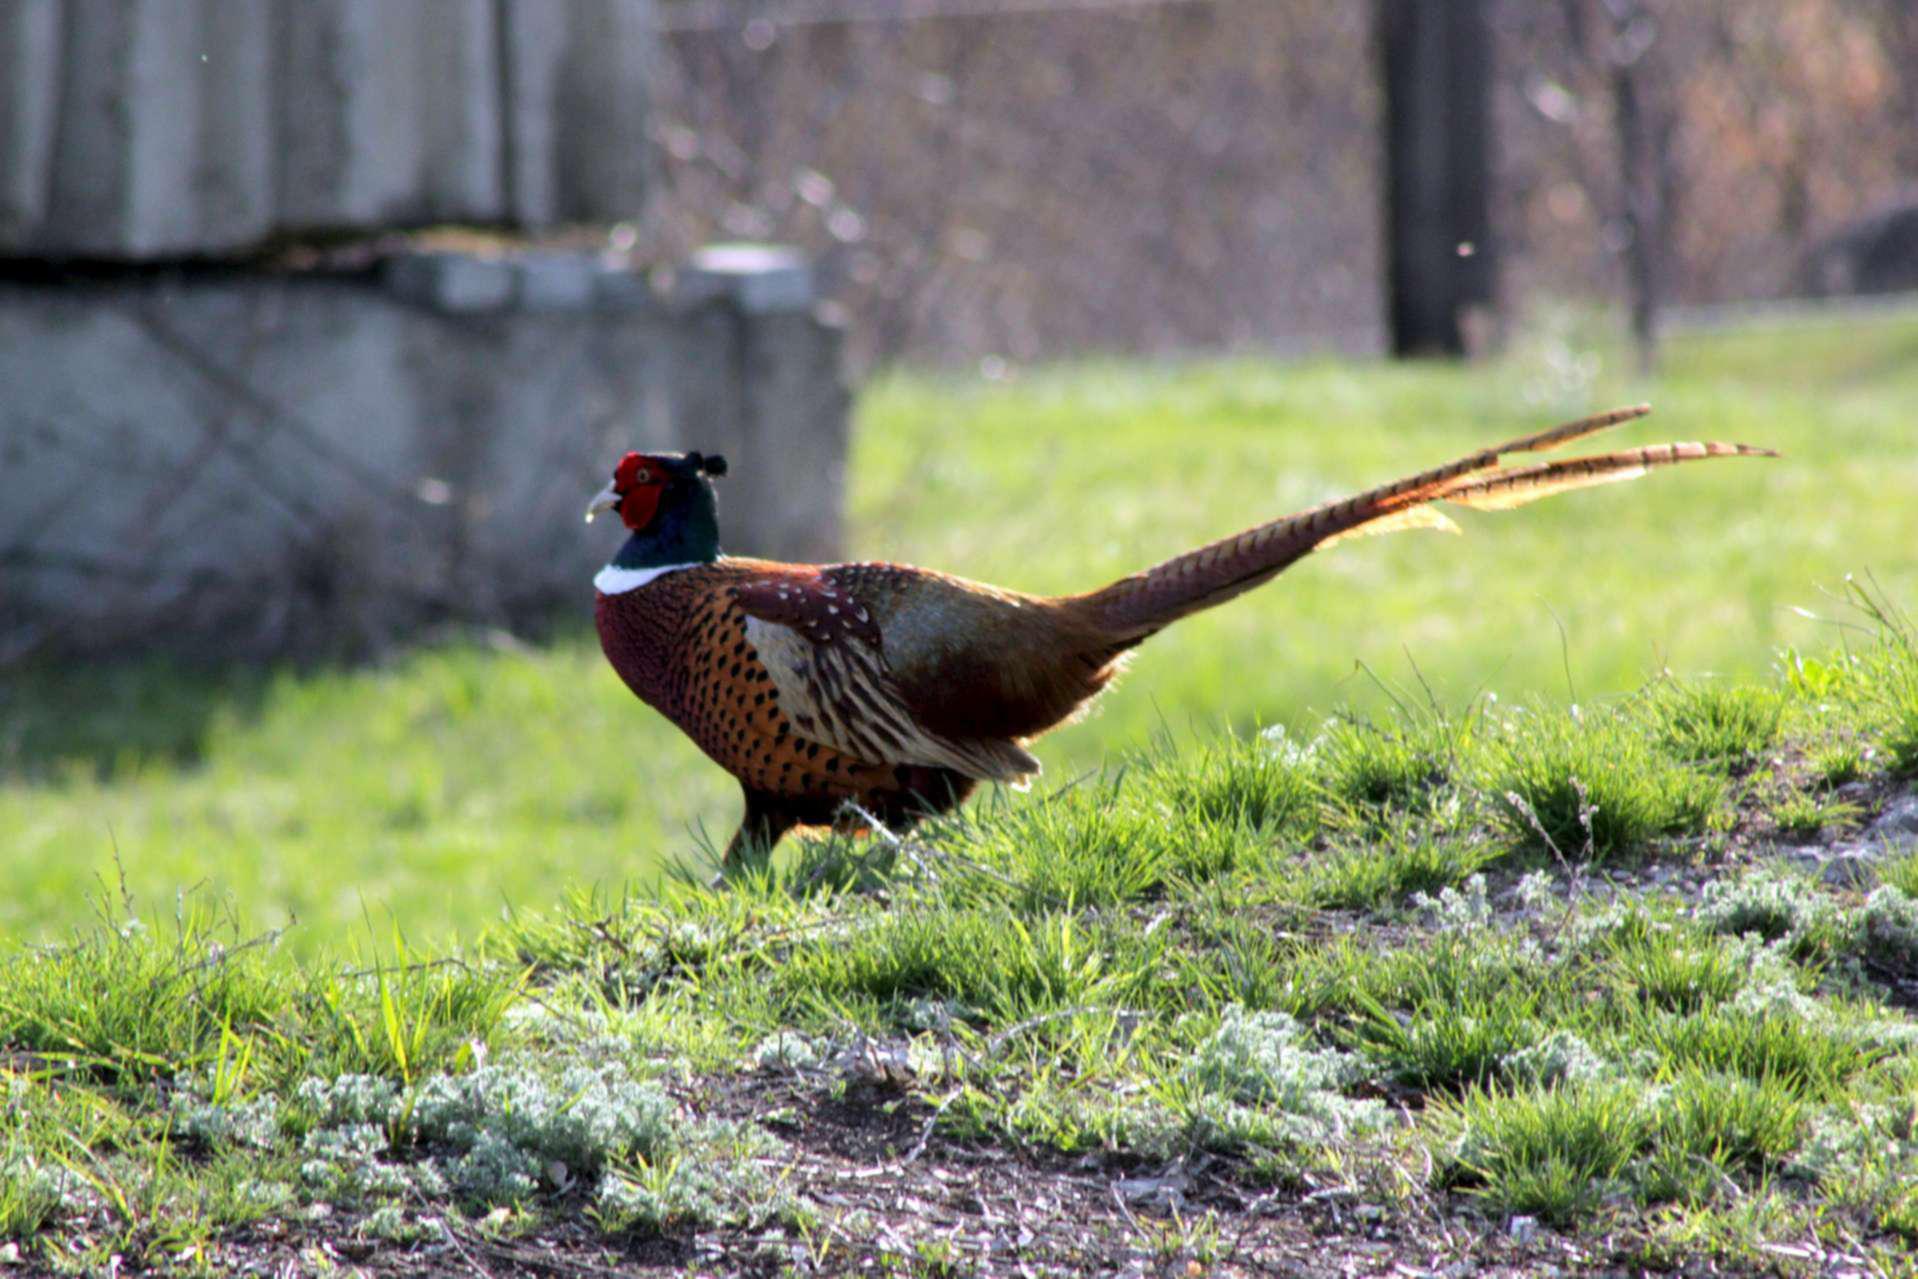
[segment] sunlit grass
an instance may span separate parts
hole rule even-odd
[[[1038,371],[1005,386],[890,378],[863,397],[854,510],[861,550],[1033,590],[1080,590],[1271,515],[1378,482],[1595,406],[1650,399],[1655,416],[1610,438],[1623,442],[1716,437],[1768,444],[1786,453],[1779,463],[1716,463],[1501,514],[1467,515],[1464,538],[1416,535],[1355,542],[1307,560],[1249,599],[1183,623],[1144,646],[1127,680],[1093,718],[1048,740],[1041,757],[1072,770],[1097,763],[1116,741],[1137,741],[1164,722],[1176,727],[1297,723],[1348,705],[1374,710],[1392,696],[1459,707],[1479,691],[1590,699],[1636,687],[1663,665],[1683,674],[1761,675],[1779,644],[1816,642],[1829,633],[1791,610],[1823,611],[1845,573],[1871,570],[1894,598],[1909,598],[1918,579],[1918,510],[1887,495],[1918,489],[1918,440],[1900,406],[1918,394],[1918,370],[1893,356],[1918,338],[1911,320],[1813,343],[1827,364],[1796,358],[1797,333],[1677,340],[1660,379],[1642,383],[1608,370],[1575,394],[1549,393],[1544,369],[1524,358],[1488,368],[1247,363],[1168,367],[1113,364]]]
[[[727,1224],[788,1245],[844,1221],[839,1167],[814,1158],[829,1111],[900,1115],[919,1135],[887,1165],[909,1189],[991,1154],[1038,1197],[1055,1177],[1151,1180],[1173,1171],[1276,1206],[1328,1187],[1392,1239],[1406,1211],[1511,1249],[1579,1247],[1593,1266],[1666,1246],[1723,1264],[1819,1230],[1841,1235],[1870,1271],[1913,1229],[1915,1032],[1906,996],[1918,959],[1917,859],[1889,860],[1871,892],[1780,869],[1763,821],[1732,779],[1759,742],[1783,759],[1835,734],[1856,741],[1874,809],[1896,796],[1886,742],[1918,653],[1881,598],[1855,593],[1855,612],[1880,619],[1843,654],[1794,660],[1768,686],[1714,685],[1709,709],[1662,678],[1618,703],[1572,709],[1543,697],[1447,719],[1417,707],[1292,733],[1156,738],[1101,774],[940,818],[903,839],[826,838],[714,884],[703,874],[666,876],[648,894],[561,892],[459,948],[420,948],[369,915],[295,954],[222,918],[198,892],[160,920],[128,921],[117,903],[55,945],[0,954],[0,1241],[86,1271],[298,1228],[342,1239],[515,1236],[638,1245]],[[439,793],[387,792],[380,801],[456,822],[464,781],[449,767]],[[1526,800],[1562,855],[1551,859],[1502,805],[1505,790]],[[402,681],[477,693],[423,656]],[[1768,797],[1820,794],[1826,778],[1783,770]]]
[[[1527,338],[1505,362],[1467,367],[1332,361],[1097,362],[1024,372],[1004,384],[897,373],[861,393],[851,474],[850,554],[918,563],[1030,590],[1082,590],[1223,533],[1593,407],[1649,398],[1659,413],[1617,440],[1732,438],[1780,447],[1783,461],[1712,463],[1501,515],[1465,516],[1466,537],[1407,536],[1357,542],[1308,559],[1270,587],[1156,637],[1094,714],[1039,744],[1049,784],[1065,782],[1168,731],[1185,741],[1282,725],[1306,741],[1333,712],[1369,714],[1430,701],[1457,719],[1479,694],[1599,703],[1667,665],[1684,677],[1764,675],[1782,643],[1820,652],[1838,633],[1791,610],[1826,612],[1844,574],[1872,570],[1890,599],[1918,599],[1918,502],[1918,445],[1908,415],[1918,396],[1918,318],[1907,315],[1844,329],[1829,325],[1672,340],[1661,378],[1637,382],[1606,356],[1590,381],[1569,381],[1553,337]],[[260,926],[300,919],[287,944],[309,949],[388,914],[422,945],[585,888],[615,894],[697,849],[700,828],[723,842],[737,817],[737,788],[690,744],[635,701],[606,667],[582,622],[539,649],[455,642],[354,671],[194,674],[144,663],[109,670],[10,673],[0,685],[0,936],[46,940],[90,913],[89,896],[117,893],[115,856],[142,913],[166,913],[177,888],[200,883]],[[1405,739],[1394,752],[1367,751],[1363,803],[1435,794],[1446,778],[1445,742]],[[1902,771],[1918,771],[1918,697],[1893,716],[1883,748]]]

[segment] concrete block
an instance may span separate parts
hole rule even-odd
[[[540,311],[581,311],[591,309],[595,300],[595,278],[599,273],[596,255],[585,253],[530,253],[515,258],[512,264],[515,277],[515,302],[522,309]]]
[[[615,220],[640,214],[647,193],[651,150],[649,142],[651,69],[658,49],[654,0],[583,0],[570,6],[567,39],[546,110],[552,140],[558,220]],[[520,11],[545,4],[545,0],[516,0]]]
[[[292,230],[333,229],[419,220],[423,214],[423,104],[426,80],[433,74],[431,34],[421,29],[427,10],[369,0],[278,0],[276,7],[279,97],[274,126],[281,155],[276,204],[283,224]]]
[[[723,308],[437,313],[358,281],[276,276],[0,289],[0,563],[5,565],[0,661],[38,644],[55,652],[186,644],[226,655],[381,642],[447,616],[498,624],[590,610],[590,575],[617,547],[618,529],[579,521],[580,504],[626,448],[698,448],[725,453],[737,464],[721,495],[728,548],[831,558],[835,553],[846,424],[835,333],[803,313],[744,318]],[[394,277],[432,296],[490,280],[489,306],[506,305],[514,272],[508,263],[422,253],[394,262]],[[100,485],[100,458],[111,457],[126,482]]]
[[[763,514],[749,532],[765,541],[739,549],[776,558],[802,560],[830,559],[843,543],[844,467],[849,447],[850,392],[840,376],[842,332],[817,321],[807,310],[743,315],[744,322],[733,326],[740,344],[738,371],[742,435],[734,470],[741,498]],[[807,475],[811,499],[795,503],[781,488],[794,475]]]
[[[508,0],[502,9],[506,73],[502,113],[508,153],[507,205],[514,220],[529,226],[572,220],[610,220],[634,215],[642,209],[648,187],[649,85],[657,41],[653,0],[578,0],[564,5],[545,0]]]
[[[659,306],[660,300],[649,278],[637,270],[625,258],[613,257],[601,261],[593,282],[595,304],[603,309],[614,310],[652,309]]]
[[[304,4],[275,4],[276,81],[279,89],[272,126],[280,150],[275,202],[282,222],[294,228],[342,227],[369,213],[362,190],[365,161],[357,153],[365,129],[348,86],[365,83],[372,72],[370,9],[347,0],[311,0]]]
[[[505,205],[509,219],[526,227],[547,224],[560,220],[563,206],[559,197],[558,151],[552,111],[569,37],[572,6],[548,3],[529,5],[509,1],[500,9],[504,77],[501,95]]]
[[[274,78],[274,16],[272,6],[255,0],[201,0],[198,49],[188,47],[188,71],[195,76],[198,93],[198,158],[182,166],[191,189],[195,220],[172,240],[178,252],[191,252],[204,248],[255,244],[272,233],[277,215],[274,183],[275,139],[273,126]]]
[[[110,142],[124,148],[126,176],[114,235],[96,238],[88,225],[75,221],[63,226],[79,247],[93,253],[162,256],[190,250],[196,242],[200,211],[192,187],[204,159],[201,149],[202,66],[197,59],[205,46],[201,22],[203,7],[197,3],[175,10],[167,6],[116,4],[116,0],[68,0],[82,9],[102,5],[116,7],[132,21],[122,78],[107,88],[117,106],[111,118]]]
[[[631,216],[643,206],[648,178],[648,89],[655,44],[652,0],[60,0],[0,0],[0,251],[135,259],[216,254],[255,246],[275,234],[414,226],[438,221],[517,222],[530,226]]]
[[[689,306],[724,298],[748,314],[771,314],[809,310],[817,300],[811,264],[799,250],[784,246],[755,244],[719,244],[699,249],[678,272],[675,299]]]
[[[272,142],[268,128],[269,14],[251,0],[195,0],[175,6],[121,3],[117,0],[66,0],[67,37],[59,65],[69,75],[55,137],[45,218],[30,247],[50,253],[133,258],[187,254],[258,241],[272,229]]]
[[[67,30],[62,52],[62,86],[45,221],[39,246],[54,253],[103,252],[132,242],[133,141],[129,135],[135,114],[134,49],[141,24],[138,5],[122,5],[113,0],[65,0]]]
[[[0,6],[0,250],[18,251],[31,246],[45,216],[55,135],[60,63],[59,0],[10,0]]]
[[[383,267],[386,287],[396,297],[444,314],[477,314],[507,310],[513,303],[518,291],[518,272],[512,263],[504,259],[449,252],[415,252],[393,257]]]
[[[414,65],[394,68],[392,73],[417,80],[423,91],[417,109],[422,124],[421,191],[424,215],[432,220],[497,221],[504,206],[499,29],[494,0],[416,0],[405,7],[388,6],[388,12],[413,20],[421,37]]]

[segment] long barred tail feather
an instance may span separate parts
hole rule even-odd
[[[1485,510],[1511,509],[1561,492],[1637,478],[1656,468],[1715,457],[1753,456],[1776,457],[1775,451],[1746,445],[1714,442],[1683,442],[1657,445],[1516,468],[1502,468],[1469,477],[1440,491],[1434,499]]]
[[[1098,629],[1120,644],[1133,644],[1178,619],[1219,604],[1265,582],[1312,550],[1351,537],[1419,528],[1458,532],[1457,526],[1431,503],[1444,502],[1476,509],[1504,510],[1575,489],[1634,479],[1656,468],[1719,457],[1775,457],[1773,450],[1728,443],[1671,443],[1522,466],[1501,466],[1504,454],[1546,452],[1648,414],[1649,405],[1636,405],[1585,418],[1516,439],[1352,497],[1328,503],[1224,538],[1073,600]]]

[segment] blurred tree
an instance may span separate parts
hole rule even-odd
[[[1908,126],[1902,133],[1899,147],[1901,165],[1908,174],[1918,174],[1918,0],[1879,0],[1880,14],[1879,26],[1887,62],[1895,71],[1897,101]]]
[[[1642,372],[1651,372],[1657,359],[1657,313],[1666,252],[1667,209],[1676,184],[1671,159],[1672,113],[1649,106],[1646,61],[1658,38],[1658,26],[1639,0],[1604,0],[1610,27],[1606,47],[1619,161],[1621,235],[1625,260],[1631,329]]]
[[[1492,35],[1481,0],[1378,0],[1377,25],[1385,91],[1385,193],[1389,304],[1392,350],[1399,356],[1466,353],[1463,316],[1469,308],[1494,304],[1495,273],[1490,241]]]

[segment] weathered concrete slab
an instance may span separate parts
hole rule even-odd
[[[0,6],[0,159],[0,244],[21,240],[43,222],[50,181],[60,59],[59,0],[13,0]]]
[[[454,253],[412,253],[388,261],[385,267],[386,282],[395,296],[444,313],[473,314],[507,310],[514,302],[516,290],[516,267],[501,259]]]
[[[638,213],[646,192],[648,91],[655,38],[652,0],[181,0],[173,4],[121,0],[6,0],[0,7],[0,254],[140,259],[211,255],[248,248],[277,235],[418,225],[446,221],[544,226],[566,221],[614,220]]]
[[[455,88],[438,89],[442,75],[459,84],[462,67],[457,57],[435,66],[436,34],[422,25],[426,14],[444,9],[439,2],[396,10],[378,0],[305,0],[279,7],[281,97],[275,120],[284,158],[278,182],[279,220],[293,231],[414,224],[427,220],[437,205],[439,217],[460,216],[427,179],[431,106],[459,98]]]
[[[510,623],[590,603],[590,576],[615,548],[618,530],[582,524],[583,502],[625,448],[695,448],[728,454],[735,471],[722,488],[728,550],[785,557],[829,557],[839,551],[847,404],[838,333],[801,311],[756,317],[723,300],[680,311],[665,303],[606,305],[597,282],[612,270],[591,254],[577,263],[582,306],[532,305],[515,289],[483,313],[435,305],[432,290],[403,295],[365,278],[211,276],[110,285],[0,286],[0,639],[0,660],[34,647],[94,651],[165,642],[255,654],[377,642],[428,621],[455,619]],[[522,273],[510,262],[483,264],[511,284]]]
[[[633,217],[641,211],[648,187],[648,94],[657,46],[652,5],[609,0],[578,0],[574,3],[512,4],[504,8],[506,150],[511,176],[508,186],[513,218],[529,226],[564,220],[572,209],[589,208],[606,218]]]
[[[199,49],[191,51],[200,68],[196,147],[201,161],[188,177],[191,202],[198,216],[175,234],[171,243],[190,251],[209,240],[216,244],[247,244],[273,229],[276,217],[275,192],[276,135],[271,126],[274,94],[274,28],[272,8],[255,0],[201,0]]]
[[[53,132],[45,222],[13,247],[20,250],[43,249],[50,252],[85,252],[96,243],[121,242],[133,256],[140,252],[132,215],[134,205],[133,172],[138,143],[130,116],[129,95],[137,86],[135,46],[141,24],[137,6],[116,4],[111,0],[62,0],[64,40],[60,54],[60,99]],[[0,157],[0,168],[11,167],[8,158]]]
[[[504,220],[507,206],[503,180],[502,85],[497,7],[493,0],[414,0],[427,22],[416,30],[430,38],[416,55],[420,60],[407,70],[424,91],[417,109],[424,146],[419,184],[426,196],[426,217],[453,220]]]
[[[787,246],[747,243],[712,245],[697,251],[679,271],[678,296],[684,301],[729,299],[749,313],[762,314],[809,309],[816,295],[811,265],[801,253]]]

